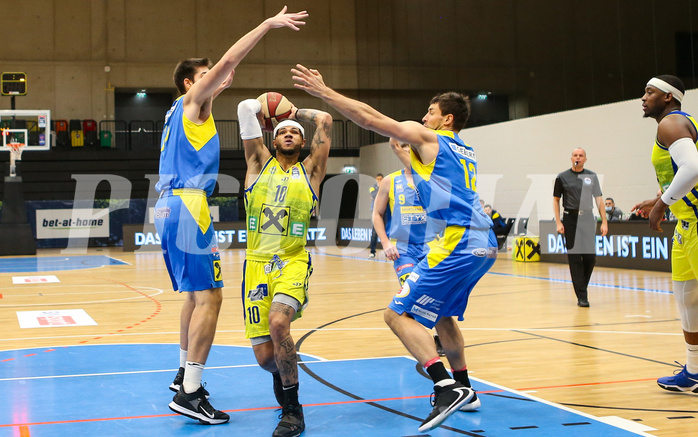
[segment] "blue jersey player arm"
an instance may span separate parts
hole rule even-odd
[[[388,175],[381,181],[374,203],[372,214],[372,219],[374,230],[381,242],[381,245],[387,258],[392,261],[400,257],[397,249],[391,242],[387,234],[386,228],[385,217],[386,211],[389,206],[389,193],[391,186],[392,176]]]
[[[295,87],[304,90],[310,94],[321,99],[358,125],[366,129],[411,145],[421,162],[426,163],[432,162],[436,158],[439,148],[437,134],[431,128],[413,121],[400,122],[381,113],[365,103],[352,99],[341,94],[332,89],[325,84],[321,75],[317,70],[307,68],[298,64],[292,70]]]
[[[286,13],[286,6],[276,15],[267,19],[236,42],[208,72],[204,71],[190,83],[190,87],[185,95],[183,103],[185,116],[191,121],[200,123],[204,122],[209,118],[211,111],[211,102],[214,94],[222,92],[221,86],[227,79],[232,78],[231,74],[241,61],[270,29],[288,27],[294,30],[299,30],[298,26],[305,24],[302,20],[309,15],[304,11],[293,13]]]

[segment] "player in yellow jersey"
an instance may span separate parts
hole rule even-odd
[[[326,85],[318,71],[298,65],[292,71],[296,87],[320,98],[359,126],[411,145],[410,164],[421,204],[427,215],[427,239],[428,251],[405,281],[401,292],[394,296],[384,314],[385,321],[398,338],[425,369],[434,382],[435,397],[432,410],[419,427],[421,433],[437,427],[457,410],[472,410],[480,406],[468,378],[464,352],[464,338],[454,318],[462,320],[469,296],[475,285],[494,263],[497,252],[496,238],[491,229],[492,221],[484,212],[477,191],[477,160],[475,151],[457,135],[464,128],[470,113],[470,103],[468,97],[456,92],[440,93],[432,99],[421,124],[413,121],[398,122],[366,104],[342,95]],[[436,329],[453,371],[451,376],[440,360],[434,342],[425,327]]]
[[[696,144],[698,137],[698,124],[695,119],[681,110],[681,103],[686,89],[681,80],[671,74],[653,77],[647,84],[642,98],[643,116],[657,120],[658,127],[652,154],[652,161],[662,194],[656,198],[634,205],[633,210],[648,218],[651,229],[662,231],[660,223],[668,206],[677,219],[672,244],[672,279],[674,296],[679,310],[686,348],[686,365],[672,376],[659,378],[657,384],[668,391],[690,391],[698,393],[698,201],[698,151]]]
[[[305,249],[310,218],[317,204],[320,185],[325,176],[331,141],[332,117],[328,113],[317,110],[292,108],[291,116],[277,125],[273,133],[274,157],[264,144],[260,127],[261,105],[257,99],[248,99],[238,105],[238,117],[247,165],[245,185],[245,200],[247,227],[247,247],[242,290],[243,294],[246,337],[250,339],[259,365],[273,374],[274,390],[278,403],[283,406],[281,419],[272,437],[291,437],[300,435],[305,427],[302,407],[298,399],[298,372],[295,343],[290,334],[290,323],[300,316],[308,303],[308,282],[312,269],[310,255]],[[298,121],[315,124],[316,128],[307,158],[300,162],[300,152],[306,142],[304,129]]]
[[[302,20],[308,16],[307,12],[287,13],[285,6],[278,14],[264,21],[233,44],[210,70],[207,59],[187,59],[178,64],[174,76],[176,86],[183,95],[175,101],[166,117],[163,131],[160,162],[160,179],[155,187],[161,195],[156,205],[155,224],[161,238],[163,255],[174,289],[186,294],[180,317],[180,369],[170,388],[177,392],[169,406],[173,411],[208,424],[220,424],[229,421],[229,415],[213,408],[207,399],[209,394],[201,385],[201,376],[213,341],[222,300],[223,284],[219,258],[206,197],[214,190],[219,164],[219,142],[212,114],[212,100],[231,84],[235,67],[269,30],[284,27],[299,30],[298,26],[305,24]]]

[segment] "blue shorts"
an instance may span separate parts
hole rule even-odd
[[[418,263],[418,259],[409,254],[403,254],[401,253],[399,258],[392,263],[401,287],[403,286],[405,281],[416,267]]]
[[[427,328],[433,328],[441,317],[458,316],[459,320],[463,320],[463,314],[467,306],[469,296],[475,285],[495,262],[497,253],[497,242],[493,231],[470,230],[459,226],[449,226],[444,230],[444,235],[430,242],[428,253],[417,265],[405,282],[402,289],[392,300],[388,307],[398,314],[407,313]]]
[[[155,206],[155,225],[161,240],[162,254],[175,291],[196,291],[223,287],[220,257],[205,192],[201,190],[187,189],[164,190]]]

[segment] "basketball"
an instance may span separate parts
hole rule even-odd
[[[263,130],[272,131],[277,123],[287,118],[291,115],[292,105],[290,101],[286,97],[279,93],[275,92],[269,92],[261,94],[257,99],[261,103],[264,120]]]

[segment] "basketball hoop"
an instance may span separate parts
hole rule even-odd
[[[10,150],[11,155],[10,156],[10,177],[16,177],[16,161],[21,161],[21,157],[25,144],[16,142],[5,143]]]

